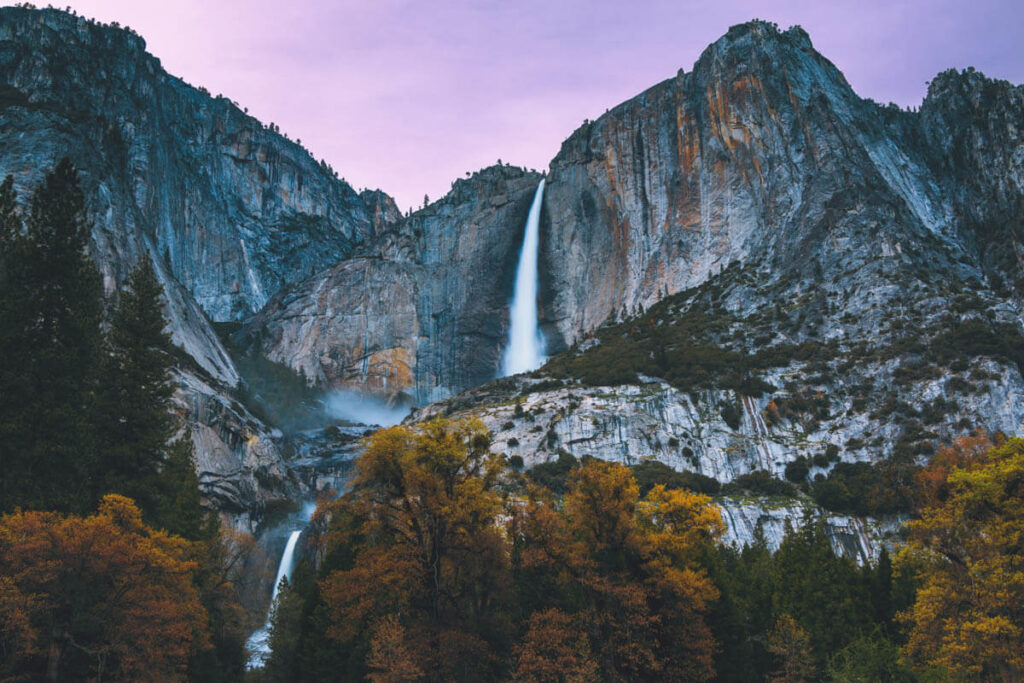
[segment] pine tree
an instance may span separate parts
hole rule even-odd
[[[23,493],[22,482],[27,464],[18,455],[17,448],[23,444],[20,421],[21,414],[20,403],[27,391],[22,361],[24,350],[24,329],[28,317],[22,309],[26,304],[19,285],[14,280],[16,273],[15,267],[24,257],[25,240],[22,234],[21,216],[18,211],[12,176],[8,175],[0,186],[0,387],[4,387],[0,394],[0,451],[4,464],[0,479],[0,510],[8,510],[21,500],[18,494]]]
[[[0,221],[3,225],[6,281],[0,295],[0,383],[4,388],[0,409],[0,458],[5,464],[2,507],[9,510],[17,505],[83,512],[95,505],[95,395],[101,358],[102,295],[100,277],[86,250],[91,230],[85,218],[84,199],[73,165],[65,158],[46,177],[32,198],[24,232],[20,236],[11,182],[5,181],[0,192]]]
[[[210,536],[209,519],[210,513],[201,506],[201,496],[195,462],[193,445],[190,432],[186,430],[185,434],[168,446],[166,462],[160,474],[158,522],[169,532],[191,540],[200,540]]]
[[[162,289],[148,258],[143,258],[130,275],[114,312],[108,337],[109,353],[104,388],[102,430],[102,463],[107,491],[120,493],[135,498],[147,519],[167,528],[170,519],[177,516],[174,501],[182,491],[181,477],[190,477],[183,485],[190,490],[196,481],[185,472],[191,467],[191,454],[185,442],[171,449],[168,444],[174,435],[175,427],[170,411],[173,388],[169,381],[172,345],[170,337],[164,330],[166,323],[162,313]],[[169,462],[170,452],[175,452],[176,462]],[[189,522],[178,520],[187,526]]]

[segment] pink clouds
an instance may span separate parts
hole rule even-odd
[[[379,187],[394,195],[403,208],[420,205],[424,192],[435,198],[446,192],[452,180],[497,160],[543,169],[574,127],[683,68],[689,70],[703,48],[732,25],[758,16],[786,27],[797,22],[808,30],[817,48],[837,64],[860,95],[915,106],[923,97],[926,81],[943,68],[974,66],[992,76],[1024,81],[1024,49],[1016,32],[1024,22],[1024,4],[1014,0],[977,0],[818,2],[795,0],[770,3],[740,0],[730,2],[537,0],[292,0],[288,3],[269,0],[177,0],[171,3],[136,0],[69,0],[79,13],[131,26],[145,37],[149,48],[172,73],[234,99],[263,121],[272,121],[330,163],[356,187]]]

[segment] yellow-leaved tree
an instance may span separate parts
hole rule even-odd
[[[184,679],[190,654],[208,646],[207,618],[192,578],[197,565],[189,559],[191,545],[185,540],[145,526],[134,501],[119,495],[105,495],[96,514],[87,517],[65,516],[55,512],[19,511],[0,517],[0,648],[4,654],[0,672],[19,680],[92,680],[172,681]]]
[[[944,495],[935,497],[922,509],[921,518],[910,523],[911,540],[900,561],[918,565],[922,582],[913,605],[902,617],[910,630],[905,652],[919,667],[943,670],[948,677],[993,681],[1019,681],[1024,679],[1024,439],[1016,438],[989,449],[983,454],[961,460],[949,470]]]
[[[580,680],[597,670],[596,680],[617,681],[633,680],[700,681],[712,678],[715,642],[705,617],[718,592],[704,568],[706,554],[724,529],[719,511],[707,496],[655,486],[643,499],[628,467],[594,460],[586,462],[571,476],[570,487],[561,506],[539,493],[517,513],[512,528],[516,542],[514,555],[524,608],[537,610],[529,620],[528,631],[517,653],[516,672],[519,679],[533,681]],[[572,635],[557,639],[553,625]]]
[[[480,421],[450,422],[437,419],[418,428],[396,427],[379,431],[367,440],[351,491],[331,507],[332,531],[327,543],[340,558],[339,566],[320,583],[331,621],[327,635],[354,653],[369,651],[363,662],[353,662],[353,672],[364,666],[372,680],[410,680],[427,671],[436,680],[479,680],[495,677],[511,628],[508,616],[510,582],[505,538],[499,523],[505,500],[497,485],[503,466],[501,458],[489,453],[490,437]]]

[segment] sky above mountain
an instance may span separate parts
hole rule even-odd
[[[818,50],[835,63],[860,95],[905,106],[919,106],[929,79],[944,68],[973,66],[993,77],[1024,83],[1024,3],[1019,0],[790,0],[771,2],[748,0],[615,0],[239,0],[154,2],[134,0],[64,0],[80,14],[133,27],[171,73],[233,99],[263,121],[275,123],[337,169],[354,187],[378,187],[394,195],[403,210],[446,193],[454,179],[499,160],[543,170],[564,140],[581,122],[694,64],[701,51],[734,24],[757,18],[806,28]]]

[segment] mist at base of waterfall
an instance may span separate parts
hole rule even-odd
[[[326,414],[332,419],[361,424],[387,427],[399,424],[411,411],[411,405],[387,400],[353,390],[337,390],[329,392],[323,399]]]

